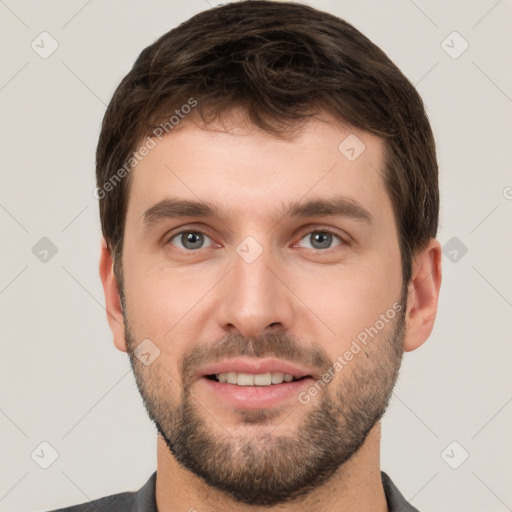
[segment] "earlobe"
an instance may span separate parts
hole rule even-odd
[[[441,266],[441,258],[442,254],[440,243],[435,239],[431,239],[427,247],[415,256],[413,263],[411,281],[409,285],[408,302],[407,306],[406,319],[407,328],[404,343],[404,351],[410,351],[415,350],[425,342],[431,334],[435,320],[442,277]]]
[[[108,322],[114,337],[114,344],[120,351],[127,352],[126,342],[125,337],[124,320],[121,304],[118,286],[113,271],[113,262],[111,253],[106,243],[104,238],[102,238],[101,245],[101,252],[99,266],[99,270],[104,292],[107,317]]]

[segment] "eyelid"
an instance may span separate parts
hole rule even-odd
[[[184,232],[198,232],[204,234],[206,234],[212,238],[208,227],[200,223],[201,224],[186,224],[173,228],[165,232],[161,239],[168,240],[175,236]]]

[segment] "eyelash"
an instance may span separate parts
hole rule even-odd
[[[341,243],[327,249],[309,249],[318,252],[326,252],[330,250],[340,246],[349,245],[347,241],[338,234],[331,229],[319,227],[317,228],[303,233],[299,240],[300,242],[304,237],[313,233],[327,233],[337,238]],[[206,236],[213,241],[213,238],[206,232],[199,229],[182,229],[181,231],[174,233],[167,238],[164,245],[168,245],[176,237],[185,233],[198,233]],[[204,248],[203,247],[193,250],[177,248],[189,253],[194,253]]]

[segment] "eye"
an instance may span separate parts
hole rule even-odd
[[[327,249],[331,248],[331,245],[334,237],[340,241],[334,246],[340,245],[344,242],[339,236],[327,230],[316,230],[310,232],[304,237],[300,240],[310,240],[312,247],[308,247],[317,250]]]
[[[168,243],[176,244],[172,243],[176,238],[181,245],[176,245],[180,248],[185,250],[190,251],[201,249],[204,242],[205,238],[212,240],[207,235],[199,231],[187,230],[189,231],[182,231],[176,234],[169,239]]]
[[[211,238],[203,232],[195,230],[184,230],[173,235],[167,242],[179,248],[189,252],[202,249],[206,239],[213,242]],[[347,243],[340,236],[326,229],[311,231],[299,241],[306,240],[310,240],[310,246],[305,248],[317,250],[324,250]],[[337,243],[333,244],[337,239]]]

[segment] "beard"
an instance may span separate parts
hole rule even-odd
[[[208,485],[224,493],[237,503],[256,506],[274,506],[298,500],[328,481],[358,452],[371,430],[383,415],[388,405],[398,374],[403,354],[403,342],[405,337],[406,287],[400,302],[402,308],[388,325],[388,335],[382,332],[368,343],[308,404],[308,408],[299,401],[283,419],[296,416],[295,430],[278,434],[279,423],[273,426],[271,421],[284,415],[279,409],[235,409],[240,424],[247,426],[247,433],[241,435],[239,429],[233,435],[192,395],[191,386],[197,368],[202,364],[238,356],[262,357],[273,356],[323,370],[321,375],[334,365],[325,351],[317,346],[304,347],[288,334],[266,334],[256,338],[247,338],[241,335],[230,335],[213,344],[197,344],[183,355],[179,363],[181,383],[165,369],[159,357],[146,368],[135,356],[136,338],[130,330],[124,307],[126,341],[132,369],[147,412],[170,451],[180,465],[199,477]],[[179,401],[174,400],[169,390],[178,388],[180,383],[182,391]]]

